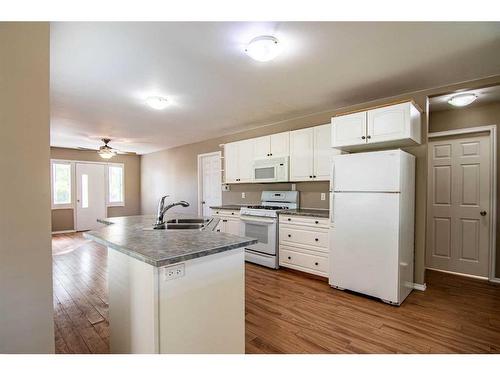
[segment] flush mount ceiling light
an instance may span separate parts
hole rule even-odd
[[[473,102],[477,99],[477,95],[476,95],[472,93],[465,93],[467,94],[462,94],[456,95],[450,98],[448,101],[449,104],[458,107],[466,106],[472,103]]]
[[[245,52],[253,59],[257,61],[264,62],[269,61],[273,59],[278,55],[280,51],[280,47],[278,39],[272,36],[260,36],[251,40],[245,49]]]
[[[151,96],[146,99],[146,103],[152,108],[157,110],[161,110],[167,107],[169,103],[167,99],[163,97],[157,96]]]

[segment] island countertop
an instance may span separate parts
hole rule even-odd
[[[117,217],[99,220],[105,227],[99,230],[84,233],[84,237],[91,239],[103,245],[114,249],[153,266],[159,267],[247,246],[256,243],[255,239],[207,230],[187,229],[147,230],[143,228],[151,228],[155,220],[155,215],[141,215],[137,216]],[[166,220],[180,218],[195,218],[197,216],[171,213],[166,215]]]

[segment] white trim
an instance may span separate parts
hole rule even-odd
[[[51,205],[51,209],[70,209],[74,208],[75,197],[74,192],[74,182],[73,178],[74,174],[74,165],[71,161],[55,160],[50,160],[50,185]],[[55,164],[61,164],[70,165],[70,203],[58,204],[54,203],[54,174],[53,170]]]
[[[219,156],[219,168],[221,171],[221,180],[219,184],[221,192],[222,193],[222,151],[214,151],[216,152],[205,153],[197,155],[197,169],[198,195],[197,193],[198,201],[198,215],[203,216],[202,194],[202,185],[201,170],[201,166],[200,162],[201,158],[209,156]],[[221,201],[216,204],[222,205],[222,194],[221,196]]]
[[[500,278],[495,278],[497,277],[490,279],[489,278],[489,282],[496,283],[500,284]]]
[[[421,291],[425,291],[426,289],[426,283],[423,284],[413,283],[413,289]]]
[[[74,233],[77,231],[73,229],[74,230],[69,230],[55,231],[51,231],[52,235],[57,234],[73,233]]]
[[[490,280],[489,279],[488,277],[479,276],[475,275],[467,274],[456,272],[444,270],[428,267],[426,267],[426,270],[429,270],[443,273],[450,274],[458,276],[464,277],[481,280],[486,281]]]
[[[497,130],[497,125],[488,125],[486,126],[482,126],[458,129],[447,131],[428,133],[428,139],[442,137],[471,134],[485,132],[489,132],[491,159],[491,175],[490,204],[489,211],[491,214],[489,259],[489,275],[488,280],[492,281],[496,279],[496,272],[495,268],[496,262],[496,239],[497,217],[496,213],[497,201],[497,138],[496,134]],[[460,274],[464,276],[477,277],[476,276]],[[449,271],[441,271],[445,273]]]
[[[124,163],[106,163],[105,170],[105,179],[106,195],[105,193],[106,199],[106,207],[124,207],[125,205],[125,167]],[[109,167],[111,166],[117,166],[121,167],[122,171],[122,193],[123,201],[117,202],[110,202],[109,199]]]

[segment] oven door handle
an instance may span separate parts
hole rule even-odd
[[[240,218],[242,221],[251,222],[262,224],[274,224],[275,222],[275,220],[271,219],[266,219],[258,218],[260,219],[255,219],[247,217],[240,216]]]

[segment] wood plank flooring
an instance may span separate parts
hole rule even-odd
[[[251,264],[246,264],[246,353],[500,353],[500,285],[436,272],[427,272],[427,292],[414,291],[400,307],[390,306],[366,297],[330,288],[326,282],[286,269],[275,271]],[[80,233],[53,236],[54,309],[56,353],[109,353],[109,335],[107,285],[107,251],[105,247],[84,239]]]

